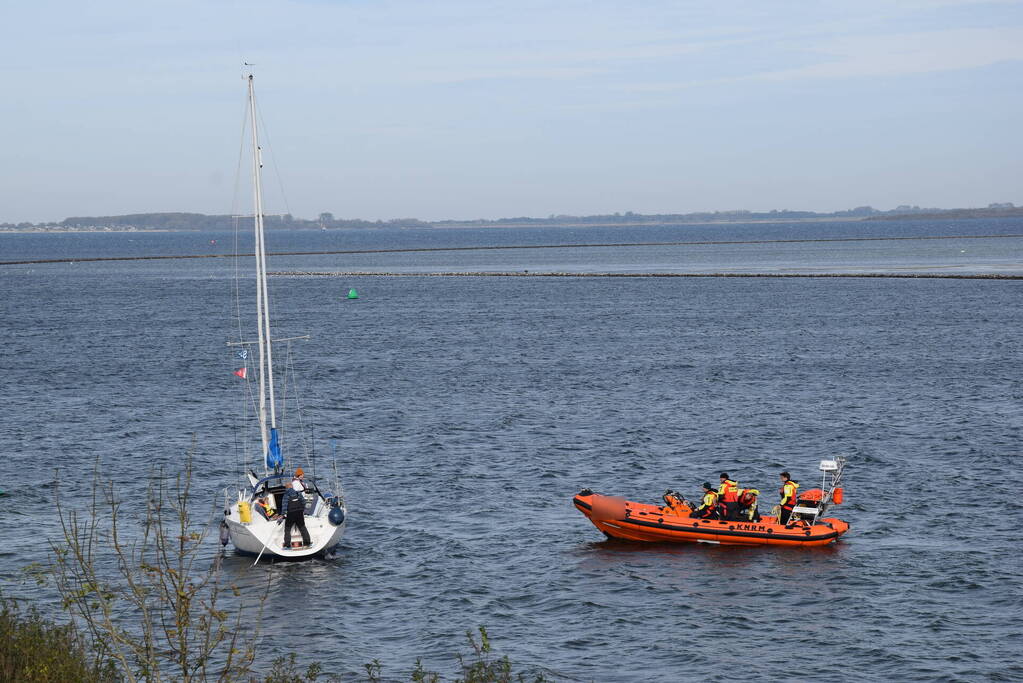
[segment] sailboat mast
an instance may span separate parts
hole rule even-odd
[[[267,418],[267,398],[269,398],[270,428],[276,428],[275,404],[272,366],[272,347],[270,331],[269,301],[267,283],[261,177],[261,150],[258,140],[258,129],[253,80],[251,73],[248,77],[248,88],[253,157],[254,226],[257,281],[257,309],[259,356],[259,423],[264,456],[269,450],[269,440]],[[264,457],[264,472],[268,471]]]

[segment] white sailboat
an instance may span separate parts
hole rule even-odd
[[[226,545],[229,539],[237,551],[262,557],[301,559],[333,553],[346,530],[348,514],[335,464],[331,492],[325,491],[320,482],[308,477],[301,486],[305,526],[310,537],[307,545],[298,529],[293,528],[286,544],[285,493],[294,487],[292,470],[285,470],[286,460],[277,421],[277,402],[274,385],[273,342],[289,341],[271,337],[270,304],[267,277],[261,169],[262,165],[257,122],[253,78],[251,73],[248,77],[248,102],[251,131],[256,278],[257,340],[253,342],[240,340],[227,344],[243,348],[239,356],[248,359],[250,346],[258,347],[257,367],[258,397],[256,409],[262,446],[263,476],[247,471],[248,483],[236,492],[225,491],[224,517],[221,523],[221,542]],[[266,501],[277,515],[268,515],[260,501]],[[248,381],[247,372],[238,371]]]

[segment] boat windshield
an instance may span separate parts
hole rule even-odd
[[[258,481],[253,488],[253,499],[257,498],[268,492],[272,493],[290,487],[293,477],[289,475],[272,475]],[[309,478],[304,479],[305,488],[307,493],[319,493],[318,487],[313,479]]]

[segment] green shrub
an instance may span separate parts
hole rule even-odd
[[[123,680],[117,669],[116,663],[91,652],[73,624],[56,624],[42,616],[35,608],[23,609],[13,600],[0,597],[0,682],[37,683],[118,683]],[[495,659],[491,653],[491,645],[487,631],[479,627],[479,641],[471,630],[467,635],[472,652],[469,656],[458,655],[460,674],[452,683],[551,683],[542,673],[515,672],[507,656]],[[366,677],[358,679],[324,674],[321,665],[314,663],[301,670],[294,655],[276,658],[263,679],[250,678],[251,683],[302,683],[364,680],[368,683],[383,683],[379,661],[365,665]],[[409,679],[415,683],[442,683],[443,679],[438,673],[426,670],[418,660]]]
[[[479,629],[480,641],[477,641],[472,631],[468,631],[466,635],[473,652],[468,661],[461,655],[458,656],[462,677],[457,679],[454,683],[525,683],[529,680],[533,683],[548,683],[548,679],[541,673],[537,673],[529,677],[524,672],[515,673],[507,656],[495,660],[491,653],[491,643],[486,629],[480,625]],[[413,680],[419,680],[433,682],[440,678],[415,678],[419,671],[413,673]],[[422,669],[417,661],[417,669]]]
[[[0,598],[0,681],[17,681],[23,683],[53,683],[71,681],[86,683],[118,681],[119,677],[110,662],[97,659],[88,652],[73,624],[58,625],[44,618],[35,608],[23,609],[14,601],[6,598]]]
[[[472,653],[467,656],[457,655],[459,674],[451,683],[554,683],[540,672],[530,674],[513,671],[513,667],[507,656],[495,659],[493,655],[489,635],[484,627],[479,627],[479,641],[473,631],[467,631],[467,637]],[[391,677],[383,678],[382,667],[378,659],[364,665],[365,678],[353,678],[334,675],[324,675],[322,667],[314,663],[303,672],[294,654],[275,658],[268,673],[263,679],[252,679],[251,683],[310,683],[317,681],[324,683],[334,683],[342,681],[373,683],[382,683],[399,680]],[[411,683],[443,683],[444,679],[439,673],[425,669],[421,660],[417,660],[410,677]]]

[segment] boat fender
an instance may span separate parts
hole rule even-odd
[[[219,539],[222,545],[222,546],[226,546],[228,542],[230,537],[229,530],[228,526],[226,522],[222,520],[219,529]]]
[[[840,504],[843,502],[844,492],[842,487],[838,487],[833,490],[832,499],[834,504]]]
[[[333,526],[338,526],[344,522],[345,518],[344,510],[339,507],[332,507],[328,514],[328,520]]]

